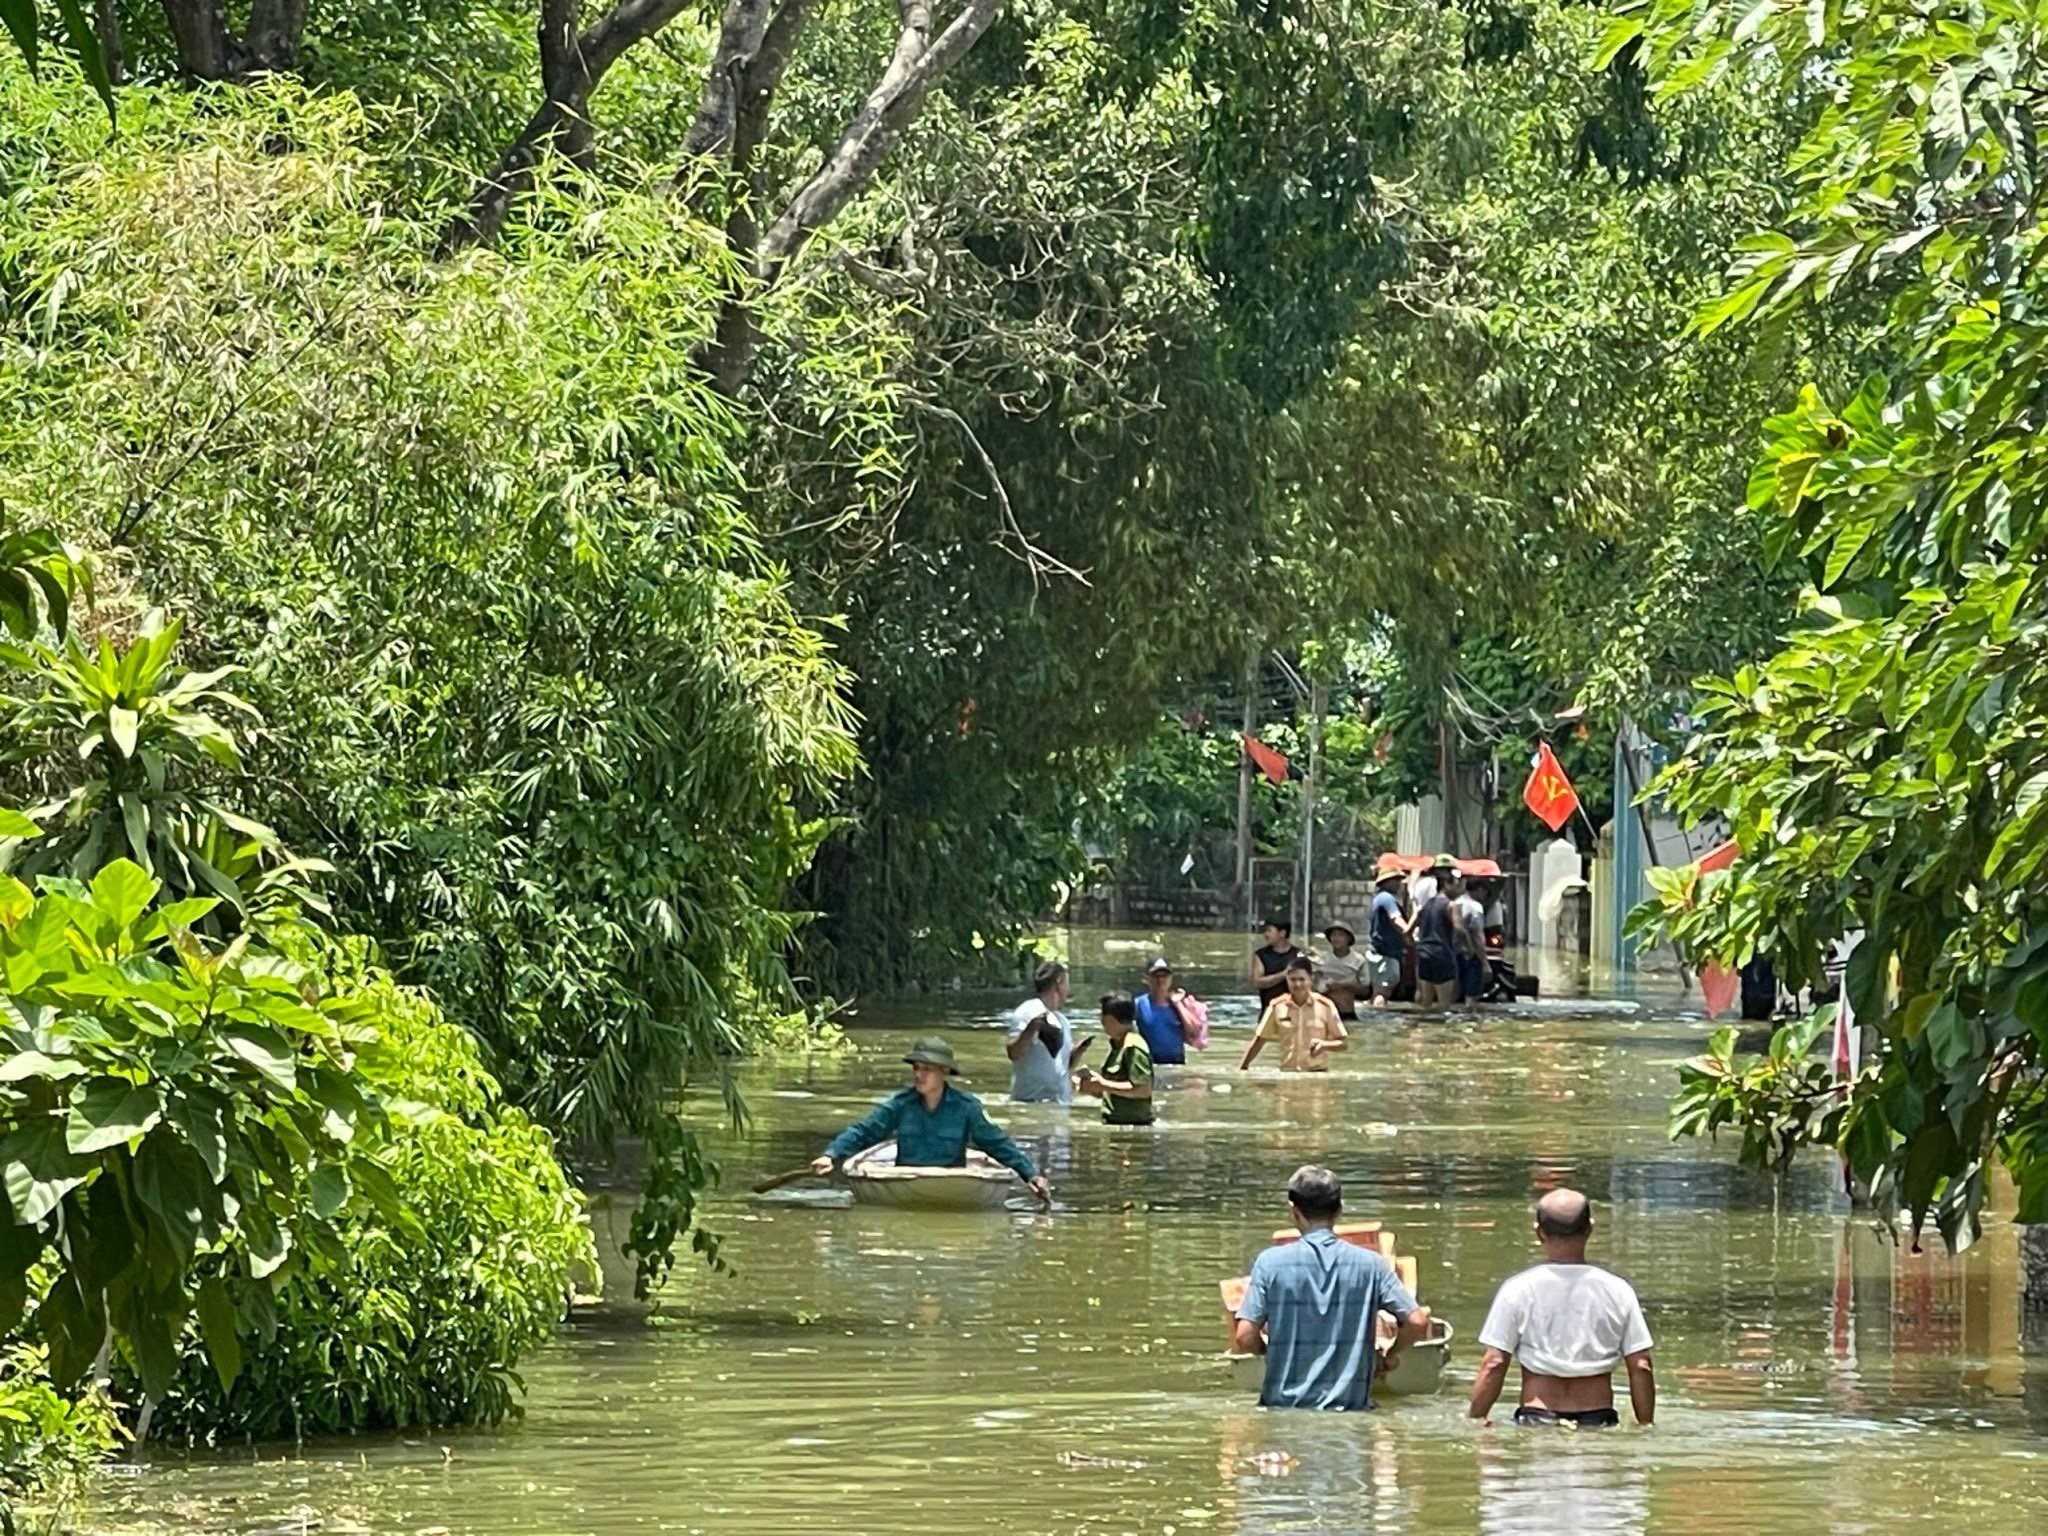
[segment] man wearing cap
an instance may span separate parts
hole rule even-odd
[[[1381,1255],[1342,1241],[1332,1228],[1342,1209],[1340,1181],[1329,1169],[1309,1164],[1295,1171],[1286,1188],[1299,1241],[1266,1249],[1255,1262],[1237,1313],[1232,1347],[1239,1353],[1263,1353],[1266,1358],[1260,1405],[1359,1411],[1372,1407],[1370,1389],[1374,1368],[1390,1368],[1405,1348],[1428,1335],[1429,1318]],[[1375,1352],[1377,1314],[1387,1310],[1398,1326],[1384,1357]]]
[[[1280,1043],[1282,1071],[1327,1071],[1329,1054],[1345,1049],[1349,1038],[1331,1000],[1314,992],[1311,983],[1311,962],[1305,957],[1297,957],[1286,973],[1288,992],[1267,1008],[1241,1060],[1240,1069],[1248,1069],[1265,1044],[1272,1040]]]
[[[1329,948],[1313,956],[1315,989],[1330,999],[1342,1019],[1356,1019],[1356,1005],[1359,998],[1370,994],[1371,986],[1366,955],[1356,947],[1356,933],[1344,922],[1332,922],[1323,932]]]
[[[1402,910],[1401,892],[1404,876],[1400,870],[1390,868],[1379,871],[1369,921],[1369,973],[1373,1007],[1385,1006],[1402,981],[1409,926]]]
[[[1145,970],[1146,992],[1133,1001],[1137,1026],[1155,1065],[1184,1065],[1186,1061],[1185,1025],[1174,999],[1174,973],[1168,960],[1161,955],[1150,962]]]
[[[1448,853],[1440,853],[1434,857],[1428,870],[1419,874],[1410,884],[1411,910],[1417,910],[1430,899],[1439,894],[1449,894],[1444,888],[1447,880],[1456,873],[1456,859]]]
[[[841,1132],[811,1165],[814,1172],[824,1175],[853,1154],[894,1138],[899,1166],[963,1167],[970,1144],[1011,1169],[1030,1186],[1041,1201],[1050,1201],[1050,1186],[1029,1158],[988,1116],[979,1099],[950,1083],[957,1070],[951,1045],[939,1037],[923,1037],[902,1059],[912,1067],[912,1083],[879,1102],[867,1115]]]

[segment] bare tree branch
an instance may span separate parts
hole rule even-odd
[[[1029,571],[1035,589],[1045,584],[1049,577],[1062,576],[1084,586],[1090,585],[1085,573],[1065,563],[1032,542],[1022,531],[994,461],[966,419],[948,407],[926,400],[923,408],[956,424],[988,476],[999,511],[1001,524],[996,542],[1005,547],[1012,546]]]
[[[740,98],[745,88],[744,77],[761,48],[770,7],[769,0],[730,0],[723,15],[702,101],[684,146],[686,157],[723,156],[732,143]]]
[[[764,237],[760,254],[763,278],[771,279],[868,184],[883,158],[916,115],[931,87],[970,49],[1003,8],[1003,0],[967,0],[949,25],[933,40],[930,0],[900,0],[903,26],[890,64],[823,164],[791,200]]]
[[[579,161],[586,159],[590,148],[589,100],[597,85],[627,49],[657,32],[684,9],[689,0],[622,0],[585,31],[574,32],[578,8],[574,0],[549,0],[543,10],[541,29],[545,99],[480,183],[467,212],[445,231],[438,250],[445,256],[493,238],[502,227],[513,201],[531,188],[536,167],[550,149],[562,148]]]

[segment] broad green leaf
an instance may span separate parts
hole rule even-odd
[[[139,733],[139,715],[133,710],[118,705],[110,708],[107,714],[109,740],[124,759],[134,757]]]
[[[105,106],[110,127],[116,122],[116,109],[104,52],[94,24],[86,15],[79,0],[56,0],[57,8],[63,21],[73,56],[77,59],[86,79]]]
[[[54,1081],[81,1075],[91,1070],[87,1064],[71,1057],[52,1057],[34,1049],[16,1053],[0,1061],[0,1082],[12,1082],[40,1078]]]
[[[166,1108],[167,1118],[201,1160],[213,1182],[218,1185],[224,1180],[227,1170],[228,1148],[224,1117],[220,1107],[203,1100],[190,1091],[172,1093]]]
[[[233,1052],[279,1088],[290,1091],[297,1088],[296,1055],[285,1038],[276,1031],[261,1025],[235,1021],[222,1028],[222,1037]]]
[[[94,876],[91,886],[93,904],[99,912],[124,931],[133,925],[157,894],[160,884],[132,860],[121,858],[109,863]]]
[[[35,0],[0,0],[0,20],[4,20],[31,74],[39,70],[39,27]]]
[[[100,1077],[74,1087],[66,1129],[66,1146],[75,1155],[89,1155],[120,1145],[147,1133],[162,1119],[163,1105],[159,1090],[120,1078]]]
[[[19,1127],[0,1142],[0,1170],[4,1170],[7,1193],[18,1223],[37,1224],[54,1209],[66,1194],[85,1182],[94,1169],[91,1161],[73,1156],[66,1146],[64,1132],[54,1120],[46,1120]]]
[[[323,1219],[332,1218],[346,1206],[351,1196],[351,1186],[347,1170],[341,1163],[327,1162],[315,1168],[309,1179],[309,1189],[314,1213]]]
[[[19,811],[0,806],[0,839],[30,839],[40,836],[40,829],[37,823]]]
[[[28,888],[11,876],[0,874],[0,929],[12,930],[35,909],[35,900]]]
[[[205,1349],[224,1391],[231,1388],[241,1369],[242,1358],[237,1311],[224,1283],[219,1277],[210,1275],[201,1281],[197,1291],[195,1308]]]

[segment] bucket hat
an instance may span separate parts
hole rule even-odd
[[[959,1075],[953,1050],[948,1042],[937,1036],[919,1037],[902,1059],[909,1064],[924,1064],[942,1068],[950,1075]]]

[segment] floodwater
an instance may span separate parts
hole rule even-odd
[[[1734,1169],[1731,1152],[1665,1140],[1664,1101],[1709,1027],[1674,992],[1637,1001],[1554,1001],[1454,1020],[1374,1019],[1319,1079],[1236,1072],[1250,1005],[1224,997],[1207,1057],[1169,1074],[1158,1127],[1111,1131],[1087,1109],[1005,1108],[998,998],[975,995],[864,1008],[847,1054],[749,1066],[752,1131],[722,1148],[733,1189],[716,1202],[733,1274],[682,1270],[653,1318],[626,1304],[590,1311],[526,1365],[527,1417],[503,1429],[188,1454],[156,1448],[141,1468],[99,1482],[80,1529],[257,1533],[996,1532],[1851,1533],[1969,1528],[1973,1535],[2048,1531],[2048,1335],[2023,1336],[2012,1229],[1997,1223],[1964,1259],[1906,1252],[1850,1216],[1822,1159],[1802,1165],[1782,1191]],[[1353,1416],[1259,1411],[1215,1359],[1226,1335],[1217,1292],[1285,1221],[1284,1179],[1312,1159],[1343,1174],[1351,1215],[1383,1218],[1420,1262],[1421,1298],[1461,1331],[1444,1392]],[[1655,1429],[1580,1433],[1471,1427],[1462,1416],[1477,1328],[1496,1282],[1532,1259],[1531,1196],[1564,1181],[1596,1197],[1594,1255],[1635,1282],[1654,1331],[1661,1400]],[[899,1081],[906,1038],[943,1025],[978,1090],[1058,1183],[1056,1211],[943,1217],[846,1205],[829,1189],[745,1196],[752,1178],[808,1160],[837,1127]],[[1132,975],[1156,937],[1072,934],[1079,1000]],[[1200,992],[1235,990],[1237,938],[1174,933],[1170,948]],[[624,1209],[597,1212],[602,1230],[623,1231]]]

